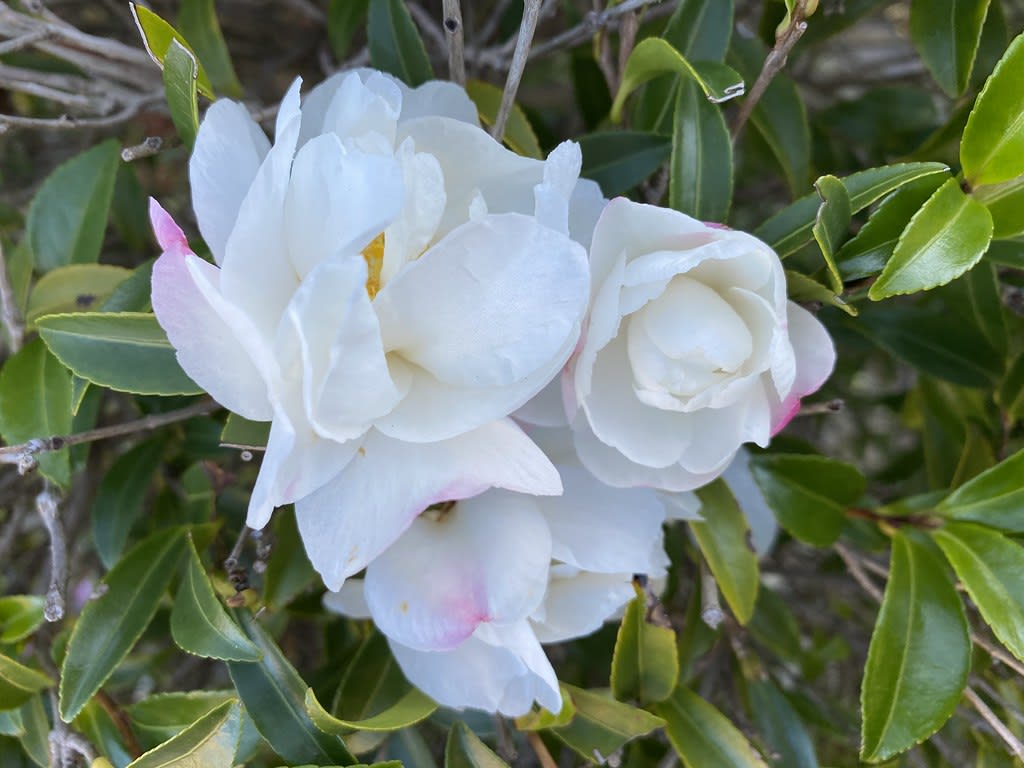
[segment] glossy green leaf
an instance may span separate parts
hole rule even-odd
[[[694,81],[687,78],[680,81],[676,92],[670,169],[669,204],[673,208],[703,221],[723,222],[727,218],[732,198],[733,176],[732,143],[720,108],[702,97]]]
[[[151,312],[151,287],[152,269],[156,259],[149,259],[131,272],[130,276],[118,285],[100,309],[105,312]]]
[[[570,692],[563,687],[560,688],[562,699],[562,709],[558,712],[551,712],[543,708],[533,710],[522,716],[515,718],[515,728],[520,731],[535,731],[564,726],[571,722],[576,712]]]
[[[139,736],[142,743],[157,745],[170,739],[214,709],[226,702],[238,700],[234,690],[217,691],[207,690],[199,691],[162,693],[152,695],[127,707],[126,713],[130,719],[133,729]]]
[[[65,722],[71,721],[127,655],[150,622],[186,551],[185,531],[181,528],[158,531],[131,549],[104,577],[105,592],[86,604],[72,631],[63,664],[60,685],[60,715]]]
[[[612,660],[611,685],[614,695],[621,700],[635,699],[645,703],[653,703],[665,700],[675,688],[679,674],[679,666],[675,633],[671,628],[651,623],[647,618],[647,603],[645,591],[637,588],[637,597],[627,605],[619,630]]]
[[[134,2],[130,2],[129,6],[147,53],[157,65],[163,68],[166,55],[174,41],[194,54],[195,52],[184,37],[171,25],[151,10]],[[198,91],[209,99],[214,99],[214,93],[209,77],[199,61],[196,80]]]
[[[507,764],[479,739],[461,720],[451,728],[446,744],[445,753],[445,768],[508,768]]]
[[[7,361],[0,370],[0,434],[8,445],[20,444],[30,440],[68,434],[71,430],[71,386],[69,373],[50,353],[39,339],[33,339]],[[36,457],[42,474],[59,485],[66,486],[70,480],[70,465],[68,449],[52,452],[43,452]]]
[[[853,318],[859,314],[856,307],[846,302],[830,288],[808,276],[793,270],[785,270],[788,298],[798,303],[818,303],[829,306],[834,306]]]
[[[163,65],[163,77],[165,94],[171,117],[177,132],[183,143],[190,151],[193,147],[198,130],[199,120],[197,98],[197,83],[198,63],[194,54],[175,40],[172,40],[165,55]]]
[[[943,285],[958,277],[975,265],[986,251],[992,238],[993,226],[992,218],[985,206],[963,192],[955,179],[950,179],[936,191],[910,221],[900,237],[892,256],[868,292],[869,298],[876,301],[896,295],[918,292]]]
[[[975,605],[1000,642],[1018,658],[1024,659],[1024,548],[1001,533],[974,523],[950,523],[933,533],[933,537],[943,551]]]
[[[751,458],[751,471],[767,502],[782,527],[797,539],[819,547],[829,547],[838,537],[846,522],[846,509],[858,501],[864,492],[866,481],[859,471],[851,465],[814,455],[780,454],[762,454]]]
[[[987,81],[969,116],[960,147],[960,158],[966,180],[973,186],[998,183],[1010,180],[1024,173],[1024,98],[1024,91],[1019,86],[1024,77],[1024,33],[1015,38]]]
[[[254,422],[230,412],[220,438],[221,445],[246,450],[265,450],[269,438],[270,422]]]
[[[989,0],[912,0],[910,16],[910,34],[917,51],[937,82],[949,96],[956,97],[963,93],[967,87],[974,64],[984,22],[989,6]]]
[[[621,120],[623,107],[628,96],[644,83],[659,75],[674,74],[695,80],[708,99],[718,104],[744,94],[744,83],[739,74],[726,65],[715,62],[703,62],[692,64],[668,42],[659,38],[647,38],[639,43],[632,51],[627,62],[620,86],[612,105],[611,117],[616,123]]]
[[[768,679],[757,679],[749,683],[747,688],[752,716],[771,754],[770,763],[778,768],[818,768],[818,761],[813,743],[799,715],[782,692]]]
[[[182,33],[192,45],[213,86],[224,95],[233,98],[241,98],[243,90],[236,75],[218,22],[214,0],[182,0],[178,19],[178,26]]]
[[[307,690],[305,701],[306,710],[315,724],[325,733],[341,737],[354,731],[389,732],[413,725],[423,720],[434,712],[439,705],[417,689],[411,687],[406,694],[389,708],[365,720],[355,721],[342,720],[334,717],[324,709],[317,699],[312,689]]]
[[[966,683],[970,664],[969,628],[963,605],[940,557],[928,543],[912,533],[897,532],[893,537],[890,573],[878,619],[871,639],[862,687],[862,734],[861,759],[880,763],[926,739],[943,725],[956,708]]]
[[[73,263],[91,263],[98,259],[107,223],[120,156],[120,143],[111,139],[89,149],[62,164],[47,177],[33,199],[26,218],[27,236],[37,269],[44,272]]]
[[[189,554],[184,576],[179,587],[171,614],[171,634],[176,644],[184,650],[198,656],[232,661],[255,662],[260,660],[261,652],[242,632],[230,617],[214,591],[194,544],[190,538],[188,545]]]
[[[668,137],[646,132],[625,130],[587,134],[579,139],[583,160],[581,175],[598,183],[606,197],[625,193],[645,180],[661,166],[671,153],[672,143]]]
[[[332,707],[334,716],[343,721],[356,722],[371,720],[398,705],[414,689],[406,679],[394,658],[384,635],[373,631],[363,642],[349,664],[343,677]]]
[[[93,538],[97,552],[104,566],[109,569],[114,565],[120,556],[128,539],[131,529],[142,513],[149,488],[163,459],[166,443],[162,438],[155,438],[138,444],[121,455],[103,476],[98,489],[90,512]]]
[[[247,610],[239,610],[236,615],[241,628],[263,655],[260,662],[228,662],[229,673],[241,699],[259,731],[281,757],[293,763],[341,764],[348,765],[357,762],[349,753],[341,739],[322,733],[310,719],[305,708],[305,698],[308,687],[267,632]]]
[[[752,616],[756,601],[759,583],[759,570],[757,557],[749,542],[749,528],[746,518],[726,484],[718,480],[696,491],[701,503],[701,515],[705,518],[704,522],[689,521],[688,524],[713,575],[727,602],[740,623],[745,624]]]
[[[34,633],[44,621],[44,610],[45,601],[42,597],[31,595],[7,595],[0,598],[0,644],[10,644],[19,642]]]
[[[534,158],[542,158],[542,152],[536,135],[524,111],[514,103],[507,122],[503,141],[511,149],[521,155]],[[465,86],[467,93],[476,106],[482,125],[488,128],[494,124],[498,114],[503,95],[503,89],[480,80],[470,79]]]
[[[344,60],[349,53],[351,42],[357,30],[364,24],[369,6],[369,0],[329,0],[327,14],[327,33],[329,44],[334,55],[339,61]]]
[[[23,732],[19,737],[19,741],[24,751],[35,764],[41,768],[49,768],[50,764],[49,745],[49,738],[51,731],[51,726],[48,715],[43,703],[43,693],[33,696],[16,711],[19,715]]]
[[[972,191],[972,196],[985,205],[993,219],[993,237],[997,239],[1011,238],[1024,234],[1024,174],[1006,182],[998,184],[981,186]]]
[[[666,722],[665,730],[670,742],[686,768],[766,768],[765,764],[737,728],[717,709],[695,693],[680,686],[670,699],[656,706],[656,711]]]
[[[822,202],[818,210],[812,232],[825,260],[830,286],[835,293],[841,293],[843,289],[843,282],[837,266],[835,256],[847,236],[851,219],[851,205],[849,195],[843,183],[834,176],[827,175],[819,178],[815,183],[815,187]]]
[[[192,768],[197,765],[206,768],[232,768],[241,730],[241,709],[236,699],[223,703],[202,717],[176,736],[133,761],[127,768]]]
[[[939,504],[935,511],[939,514],[953,520],[975,522],[992,528],[1009,532],[1024,532],[1024,450],[1021,450],[962,485]]]
[[[406,84],[415,87],[433,78],[433,71],[422,40],[403,0],[370,0],[367,27],[371,66],[396,76]]]
[[[153,314],[126,313],[85,313],[53,315],[40,319],[38,324],[41,336],[57,358],[81,378],[107,388],[139,394],[166,395],[189,395],[202,393],[202,389],[189,379],[177,362],[174,350]]]
[[[565,685],[562,690],[571,697],[576,713],[569,725],[551,729],[553,733],[588,761],[602,763],[629,741],[649,733],[665,724],[662,719],[644,710],[635,708],[596,692]]]
[[[6,655],[0,654],[0,710],[8,710],[19,706],[25,702],[36,692],[52,686],[55,682],[46,675],[22,664]]]
[[[49,314],[89,310],[99,307],[111,295],[115,288],[131,274],[130,270],[120,267],[96,264],[73,264],[57,268],[43,275],[32,288],[25,319],[30,328],[40,316]]]
[[[927,176],[948,173],[948,167],[940,163],[908,163],[880,167],[858,172],[841,179],[849,194],[852,214],[856,213],[904,185]],[[815,192],[800,199],[767,220],[755,230],[754,234],[775,249],[782,258],[795,252],[813,238],[812,230],[821,201]]]
[[[1008,331],[1005,311],[1002,301],[1000,280],[995,266],[990,261],[984,261],[975,267],[960,281],[968,296],[970,306],[977,325],[993,348],[1005,355],[1008,349]]]

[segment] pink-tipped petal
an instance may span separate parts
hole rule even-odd
[[[184,233],[166,210],[158,203],[156,199],[151,197],[149,201],[149,215],[151,224],[158,243],[163,251],[170,254],[181,255],[192,253]]]

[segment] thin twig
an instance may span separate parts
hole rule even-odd
[[[709,627],[714,630],[725,620],[725,614],[720,603],[719,591],[717,583],[706,562],[702,560],[701,565],[701,620]]]
[[[588,13],[579,24],[535,46],[530,53],[530,59],[539,58],[559,50],[572,47],[593,37],[598,30],[617,24],[620,18],[642,8],[662,2],[662,0],[627,0],[604,11]],[[674,9],[674,4],[667,3],[660,9],[669,14]]]
[[[971,639],[973,643],[984,650],[994,659],[1000,662],[1012,670],[1018,675],[1024,678],[1024,665],[1017,659],[989,641],[982,636],[972,632]]]
[[[39,41],[48,39],[52,37],[51,31],[47,29],[40,29],[0,43],[0,55],[8,54],[33,45]]]
[[[33,118],[14,115],[0,114],[0,134],[11,128],[31,128],[65,130],[72,130],[82,128],[98,128],[116,126],[133,118],[146,107],[163,100],[163,93],[153,93],[140,98],[118,111],[108,116],[83,118],[70,116],[66,114],[54,119],[44,118]]]
[[[499,142],[503,139],[506,125],[512,109],[533,40],[541,8],[542,0],[524,0],[524,11],[512,61],[510,65],[500,107],[491,132],[492,136]]]
[[[777,35],[775,44],[765,60],[760,73],[749,93],[740,106],[731,130],[731,136],[735,142],[752,112],[772,80],[785,66],[790,52],[807,28],[807,24],[805,20],[807,7],[810,0],[797,0],[787,27]]]
[[[0,318],[7,332],[11,354],[17,353],[21,348],[24,335],[24,327],[12,286],[2,244],[0,242]]]
[[[558,764],[554,760],[540,736],[536,731],[526,731],[526,737],[527,741],[534,752],[541,767],[542,768],[558,768]]]
[[[449,78],[454,82],[460,85],[464,85],[466,81],[464,50],[464,33],[460,0],[443,0],[443,24],[447,40],[448,52]]]
[[[130,755],[134,758],[140,757],[143,751],[132,730],[128,715],[110,695],[101,689],[95,695],[96,701],[107,714],[116,727],[121,738]]]
[[[150,136],[139,144],[123,148],[121,153],[121,157],[124,162],[132,162],[138,159],[155,155],[163,148],[163,139],[159,136]]]
[[[844,400],[840,398],[835,398],[825,402],[813,403],[802,405],[796,415],[799,417],[824,414],[833,414],[841,412],[845,406]]]
[[[999,719],[983,700],[971,687],[967,686],[964,690],[964,696],[971,705],[1004,742],[1014,756],[1024,761],[1024,744],[1017,738],[1003,721]]]
[[[44,608],[44,618],[50,622],[56,622],[64,618],[66,603],[66,590],[68,581],[67,546],[63,525],[58,513],[58,497],[47,482],[44,489],[36,498],[36,509],[49,535],[51,558],[51,575]]]
[[[870,578],[864,569],[859,558],[843,544],[836,542],[832,547],[842,559],[850,573],[860,586],[877,602],[881,602],[883,598],[883,593]]]

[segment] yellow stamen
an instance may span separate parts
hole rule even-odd
[[[385,242],[383,232],[371,241],[369,245],[361,253],[368,266],[368,277],[366,283],[366,289],[371,301],[381,288],[380,281],[384,255]]]

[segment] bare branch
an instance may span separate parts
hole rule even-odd
[[[49,623],[61,620],[65,614],[66,601],[65,597],[68,580],[67,547],[63,526],[58,513],[58,497],[48,483],[36,498],[36,509],[49,535],[51,556],[51,575],[44,610],[44,616]]]
[[[0,55],[8,54],[33,45],[40,41],[48,39],[52,37],[52,33],[47,29],[40,29],[0,43]]]
[[[511,64],[508,73],[501,103],[496,119],[490,134],[499,142],[503,139],[506,125],[511,112],[527,60],[540,13],[542,0],[524,0],[524,13]]]
[[[12,128],[33,128],[53,130],[72,130],[82,128],[98,128],[116,126],[131,119],[147,107],[163,100],[162,92],[147,95],[126,106],[117,112],[104,117],[76,117],[65,114],[57,118],[36,118],[13,115],[0,114],[0,134]]]
[[[460,85],[465,85],[466,77],[464,53],[464,33],[460,0],[443,0],[443,23],[448,45],[449,78],[454,82]]]
[[[13,355],[20,350],[24,335],[24,327],[12,286],[2,244],[0,242],[0,320],[7,332],[10,350]]]
[[[877,602],[881,602],[883,598],[883,593],[878,587],[870,578],[864,569],[859,558],[843,544],[836,542],[832,547],[842,559],[850,573],[861,587]]]
[[[1020,759],[1024,760],[1024,744],[1016,737],[1005,723],[997,717],[984,701],[971,687],[967,686],[964,690],[964,696],[971,705],[1002,740],[1013,755]]]
[[[123,148],[121,153],[121,157],[124,162],[132,162],[138,159],[155,155],[163,148],[163,139],[158,136],[150,136],[139,144]]]
[[[701,619],[709,627],[714,630],[724,621],[726,617],[720,603],[719,590],[717,583],[706,562],[701,560]]]
[[[534,752],[541,768],[558,768],[558,765],[553,758],[540,736],[536,731],[527,731],[526,734],[527,741]]]
[[[663,0],[626,0],[616,6],[600,12],[592,12],[586,15],[583,21],[571,28],[535,46],[531,52],[530,59],[539,58],[565,48],[569,48],[592,38],[597,31],[618,24],[622,17],[651,5],[663,2]],[[657,10],[668,13],[674,10],[674,4],[667,3]]]

